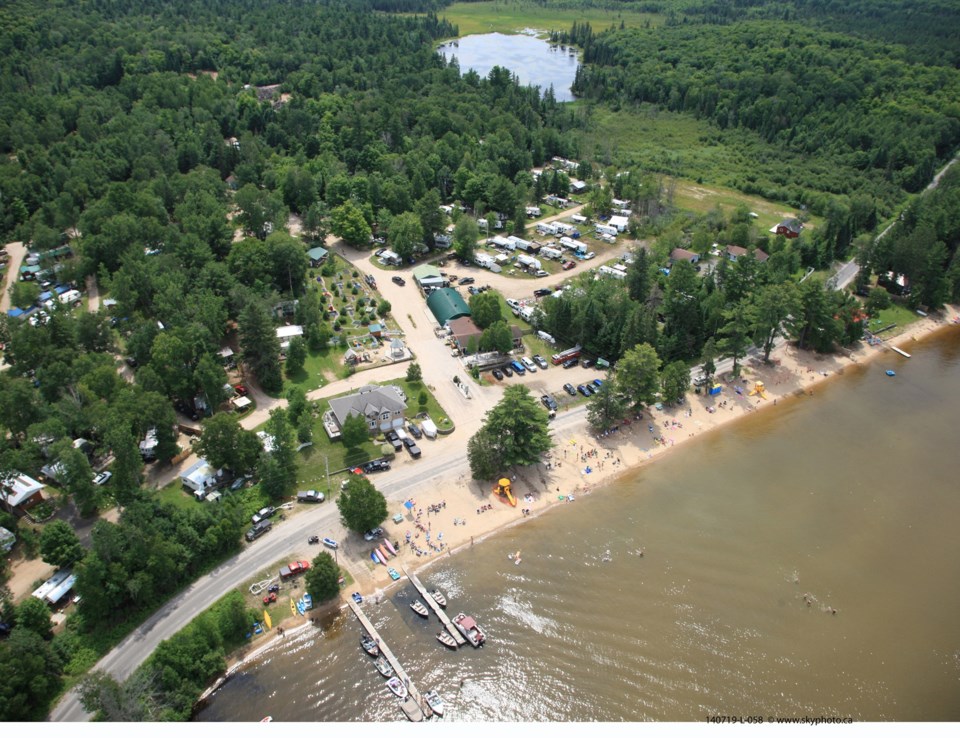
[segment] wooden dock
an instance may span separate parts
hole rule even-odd
[[[893,350],[906,358],[911,358],[911,354],[908,353],[901,349],[894,346],[889,346]]]
[[[407,688],[409,696],[406,700],[400,701],[397,704],[411,722],[419,722],[425,719],[431,712],[424,699],[395,656],[379,635],[376,629],[363,612],[359,605],[351,600],[347,602],[357,618],[370,637],[376,641],[382,654],[394,669],[395,674]]]
[[[444,611],[430,594],[419,580],[416,575],[409,573],[401,563],[401,567],[408,578],[418,591],[425,602],[436,614],[447,631],[455,640],[458,646],[466,645],[467,642],[451,621]]]

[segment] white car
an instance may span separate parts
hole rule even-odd
[[[112,472],[107,471],[97,474],[93,479],[93,483],[98,486],[102,486],[106,484],[112,477]]]
[[[537,369],[536,365],[530,358],[526,357],[522,357],[521,361],[526,369],[531,373],[536,373]]]

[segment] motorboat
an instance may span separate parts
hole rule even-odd
[[[364,651],[369,655],[375,657],[380,655],[380,651],[376,642],[367,634],[363,634],[360,638],[360,644]]]
[[[419,600],[415,600],[410,604],[410,608],[416,613],[422,617],[426,618],[429,617],[429,611],[427,607]]]
[[[363,599],[359,592],[355,592],[351,594],[352,598],[356,604],[362,604],[363,600]]]
[[[329,548],[334,549],[338,549],[338,542],[330,537],[324,537],[322,540],[323,544]]]
[[[485,642],[485,635],[473,618],[463,613],[459,613],[453,620],[454,625],[473,647],[478,648]]]
[[[446,598],[441,591],[435,590],[429,593],[436,603],[442,608],[446,608],[447,604]]]
[[[388,679],[387,684],[388,688],[400,699],[402,700],[407,696],[408,692],[406,687],[398,677],[395,676]]]
[[[439,695],[436,690],[431,690],[423,694],[429,706],[435,714],[442,717],[444,709],[444,703],[442,699]]]
[[[401,578],[399,573],[395,569],[391,567],[392,568],[388,568],[388,573],[390,577],[393,581],[397,581]]]
[[[374,664],[376,669],[383,677],[388,678],[392,677],[394,674],[394,670],[384,656],[382,655],[375,660]]]
[[[436,637],[439,642],[451,649],[456,650],[458,646],[457,642],[451,634],[445,630],[441,630]]]

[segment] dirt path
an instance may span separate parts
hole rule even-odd
[[[19,271],[27,250],[23,243],[18,241],[6,243],[6,251],[10,258],[5,273],[2,290],[0,294],[0,312],[6,314],[11,306],[11,301],[10,288],[19,279]]]
[[[88,299],[87,307],[89,312],[94,313],[98,311],[100,307],[100,299],[96,275],[89,275],[86,279],[86,287]]]

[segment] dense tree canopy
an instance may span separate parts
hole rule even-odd
[[[378,526],[387,516],[387,507],[385,498],[366,477],[350,474],[347,483],[337,499],[337,506],[340,512],[342,521],[346,527],[355,532],[362,532]]]

